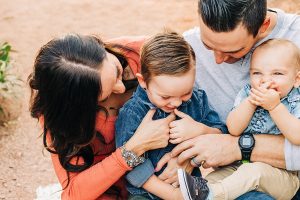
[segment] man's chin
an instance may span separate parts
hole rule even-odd
[[[232,59],[229,59],[225,61],[224,62],[228,64],[232,64],[235,63],[241,59],[234,58],[230,58]]]

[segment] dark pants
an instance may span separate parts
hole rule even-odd
[[[298,189],[297,193],[295,195],[292,200],[300,200],[300,189]]]

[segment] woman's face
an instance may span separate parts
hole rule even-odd
[[[122,81],[123,68],[122,68],[121,64],[117,58],[117,57],[112,54],[107,52],[107,56],[106,57],[103,61],[102,66],[99,72],[101,75],[102,94],[100,95],[99,100],[100,101],[104,101],[113,93],[117,94],[124,93],[125,91],[125,87]]]

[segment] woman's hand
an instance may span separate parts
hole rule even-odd
[[[178,164],[177,159],[177,157],[171,157],[171,153],[167,153],[161,158],[157,165],[155,169],[156,172],[161,170],[162,166],[163,167],[166,163],[167,165],[166,169],[157,177],[167,183],[172,184],[172,185],[177,187],[179,184],[177,174],[177,169],[181,168],[188,172],[190,175],[194,167],[191,165],[189,160],[187,160],[181,164]]]
[[[130,150],[134,152],[139,156],[143,154],[145,152],[149,150],[155,149],[162,148],[166,147],[168,145],[169,135],[169,123],[175,120],[175,116],[172,112],[168,117],[162,119],[154,120],[152,119],[154,114],[156,110],[152,109],[146,114],[146,115],[139,126],[132,138],[127,142],[125,146],[127,150]]]

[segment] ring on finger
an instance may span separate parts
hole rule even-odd
[[[196,167],[200,167],[202,162],[203,161],[199,162],[195,159],[197,158],[195,157],[193,157],[191,161],[193,162]]]

